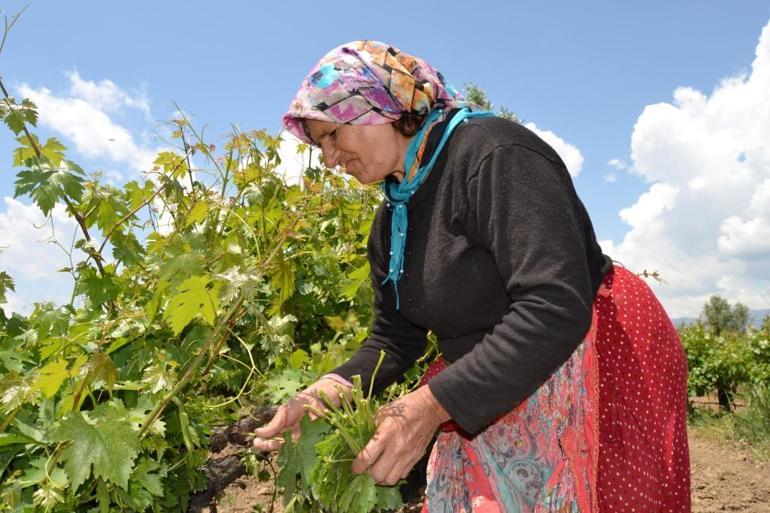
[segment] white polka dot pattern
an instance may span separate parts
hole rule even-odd
[[[599,366],[599,452],[597,493],[601,513],[690,513],[690,474],[686,427],[686,395],[687,367],[686,358],[676,330],[662,306],[644,281],[624,268],[615,266],[606,277],[595,304],[598,318],[597,347]]]

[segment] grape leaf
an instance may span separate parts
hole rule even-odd
[[[188,214],[185,223],[185,227],[189,227],[191,225],[195,223],[199,223],[203,221],[208,211],[208,204],[203,201],[198,201],[192,208]]]
[[[274,273],[271,281],[274,288],[278,290],[279,294],[270,310],[270,314],[274,315],[279,312],[281,307],[295,292],[295,273],[293,263],[289,260],[280,262],[278,269]]]
[[[93,466],[93,477],[100,477],[126,490],[134,461],[140,449],[138,437],[131,427],[128,413],[120,402],[110,402],[99,406],[93,413],[93,422],[89,423],[80,412],[75,412],[66,417],[52,435],[54,441],[71,443],[61,452],[66,472],[70,477],[72,486],[75,490],[89,478]]]
[[[318,457],[314,446],[320,441],[325,433],[329,431],[330,427],[324,420],[320,419],[311,420],[308,415],[304,415],[300,422],[301,437],[294,443],[289,431],[284,434],[284,443],[279,453],[278,464],[281,469],[276,479],[276,485],[284,489],[284,497],[287,502],[297,493],[297,477],[299,473],[304,483],[312,483],[311,473]]]
[[[67,368],[68,364],[65,359],[60,359],[56,361],[49,363],[40,369],[34,382],[34,387],[41,391],[45,397],[50,398],[54,396],[61,386],[64,381],[69,375]]]
[[[378,508],[385,511],[397,510],[403,506],[403,500],[398,485],[394,486],[376,486],[377,499],[376,500]]]
[[[375,484],[373,479],[367,471],[363,473],[356,475],[346,484],[344,492],[340,498],[338,506],[338,511],[348,513],[368,513],[373,510],[376,503],[377,495]]]
[[[7,301],[5,294],[7,290],[15,291],[15,287],[14,282],[10,275],[5,272],[0,272],[0,304],[8,302]]]
[[[144,249],[134,234],[130,232],[125,234],[119,229],[114,232],[110,240],[112,245],[112,253],[115,259],[122,262],[127,265],[131,265],[140,262],[145,253]]]
[[[44,215],[48,216],[58,200],[67,197],[79,201],[83,192],[82,178],[70,172],[69,167],[64,168],[54,167],[40,159],[34,169],[29,169],[19,172],[15,184],[15,197],[27,194],[31,196]]]
[[[184,281],[178,289],[179,293],[170,300],[163,315],[166,320],[171,324],[173,332],[177,335],[194,319],[200,315],[209,325],[214,323],[219,305],[219,297],[218,292],[221,284],[217,283],[212,284],[211,278],[204,276],[193,276]]]

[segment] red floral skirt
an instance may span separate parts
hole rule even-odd
[[[451,421],[443,426],[428,462],[428,481],[423,513],[579,512],[584,513],[685,513],[690,511],[690,480],[686,425],[686,360],[679,337],[667,314],[644,281],[622,267],[614,266],[605,277],[594,305],[591,329],[571,357],[533,394],[474,437],[466,435]],[[447,366],[441,359],[433,364],[422,380],[424,384]]]

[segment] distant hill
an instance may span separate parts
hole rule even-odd
[[[758,328],[762,326],[761,325],[762,321],[765,316],[770,315],[770,309],[760,309],[756,310],[750,310],[750,324],[751,324]],[[673,318],[672,321],[677,327],[683,324],[689,324],[695,322],[698,318],[688,317],[682,317],[678,318]]]

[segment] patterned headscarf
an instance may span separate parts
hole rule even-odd
[[[442,75],[422,59],[402,52],[397,48],[378,41],[360,40],[341,45],[325,55],[303,81],[283,120],[284,125],[289,132],[308,143],[314,143],[305,132],[301,118],[332,122],[363,125],[373,125],[389,123],[397,120],[405,113],[427,114],[440,103],[448,110],[466,105],[461,95],[450,85],[445,83]]]

